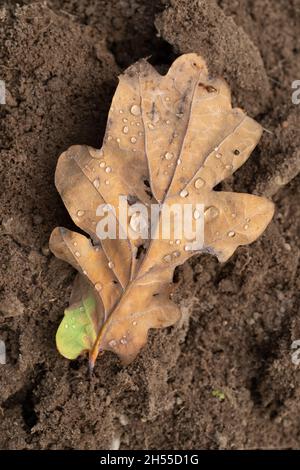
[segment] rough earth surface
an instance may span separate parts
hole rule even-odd
[[[7,365],[0,365],[0,449],[201,449],[300,448],[300,367],[292,362],[292,341],[300,339],[299,296],[299,241],[300,189],[299,185],[300,107],[292,103],[292,82],[300,78],[300,0],[80,0],[54,0],[42,2],[0,0],[0,79],[7,83],[6,105],[0,105],[1,194],[0,337],[7,347]],[[93,377],[89,379],[86,357],[70,363],[59,355],[55,347],[55,333],[67,303],[75,273],[70,266],[53,257],[47,245],[51,230],[58,225],[74,228],[54,186],[54,172],[58,155],[71,144],[86,144],[100,147],[110,102],[120,71],[138,59],[146,56],[161,72],[165,71],[176,56],[187,51],[200,52],[209,63],[211,73],[223,75],[232,88],[234,104],[243,108],[263,125],[265,132],[251,158],[234,176],[222,184],[222,188],[267,195],[273,198],[277,208],[274,219],[262,237],[251,246],[241,247],[227,263],[221,264],[208,255],[194,258],[176,272],[177,300],[183,311],[182,321],[174,327],[151,333],[148,344],[133,364],[124,369],[113,354],[107,353],[98,359]]]

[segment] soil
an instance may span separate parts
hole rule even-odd
[[[292,342],[300,338],[299,296],[299,237],[300,189],[299,184],[300,106],[292,103],[292,82],[300,78],[300,0],[294,0],[105,0],[51,0],[41,3],[0,0],[0,79],[5,80],[7,91],[7,105],[0,105],[1,193],[0,339],[6,341],[7,365],[1,365],[0,396],[0,449],[205,449],[300,448],[300,367],[292,362]],[[277,204],[274,219],[262,237],[250,246],[240,248],[225,265],[208,255],[194,258],[177,271],[177,300],[183,311],[182,321],[171,328],[152,332],[147,345],[132,365],[123,368],[114,354],[106,353],[97,362],[93,377],[89,380],[86,357],[69,363],[56,352],[54,336],[68,301],[75,270],[50,254],[47,243],[52,229],[58,225],[73,227],[54,186],[54,171],[59,154],[71,144],[81,143],[100,147],[110,102],[120,71],[138,59],[146,56],[161,71],[165,71],[176,56],[187,51],[199,52],[207,59],[212,74],[223,74],[232,88],[234,103],[242,107],[266,128],[261,141],[249,160],[222,188],[268,195]]]

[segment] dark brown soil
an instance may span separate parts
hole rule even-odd
[[[0,11],[0,77],[7,85],[7,104],[0,105],[1,187],[1,244],[0,337],[7,345],[7,365],[1,365],[0,398],[0,449],[107,449],[120,446],[125,449],[199,449],[300,448],[300,368],[291,361],[291,343],[300,337],[299,296],[299,237],[300,191],[299,184],[300,106],[293,105],[291,83],[300,77],[300,0],[163,0],[49,0],[47,4],[5,0]],[[263,125],[266,131],[251,158],[223,187],[272,196],[276,206],[276,216],[263,236],[249,247],[241,247],[227,263],[222,265],[208,255],[195,258],[179,270],[177,299],[183,310],[182,322],[172,328],[151,333],[148,345],[131,366],[123,369],[115,355],[107,353],[97,361],[94,376],[89,381],[85,357],[70,363],[56,352],[54,336],[70,294],[75,271],[49,254],[47,242],[52,229],[58,225],[73,226],[54,187],[54,172],[58,155],[71,144],[80,143],[100,146],[110,102],[120,71],[140,57],[151,56],[150,61],[164,71],[176,55],[188,51],[200,52],[208,60],[212,73],[225,75],[232,89],[235,103],[244,108]]]

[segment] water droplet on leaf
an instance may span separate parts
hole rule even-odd
[[[188,192],[186,189],[183,189],[180,193],[180,197],[184,198],[188,196],[189,193]]]
[[[133,114],[135,116],[139,116],[141,114],[141,110],[139,106],[137,105],[133,105],[130,110],[131,114]]]
[[[219,210],[215,206],[212,206],[208,207],[205,211],[205,213],[204,213],[206,217],[212,218],[212,219],[217,217],[219,214]]]
[[[204,186],[205,182],[202,178],[197,178],[195,181],[194,185],[196,189],[199,189]]]
[[[173,153],[169,152],[168,151],[165,155],[166,160],[171,160],[173,157]]]

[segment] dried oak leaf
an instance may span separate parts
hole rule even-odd
[[[73,220],[90,238],[63,228],[56,228],[51,235],[50,246],[55,255],[73,265],[79,272],[70,302],[57,333],[57,348],[63,356],[73,359],[83,352],[88,350],[91,367],[100,352],[107,350],[115,352],[125,364],[131,362],[146,342],[149,328],[161,328],[174,324],[180,316],[179,308],[170,300],[174,268],[196,253],[189,250],[189,239],[167,240],[160,238],[148,240],[134,237],[99,240],[96,234],[96,225],[101,218],[96,215],[98,206],[105,203],[117,208],[120,194],[127,196],[127,209],[136,201],[148,206],[158,202],[161,207],[173,203],[202,203],[204,207],[204,245],[200,251],[215,254],[220,261],[226,261],[239,245],[251,243],[263,232],[273,215],[273,203],[262,197],[246,194],[213,191],[214,187],[225,178],[233,174],[248,158],[261,136],[262,127],[238,108],[232,109],[230,91],[224,79],[210,79],[204,59],[195,54],[186,54],[175,60],[167,74],[163,77],[145,60],[140,61],[127,69],[121,76],[109,113],[107,127],[102,149],[96,149],[85,146],[72,146],[60,156],[56,171],[56,186]],[[134,223],[134,214],[122,220],[116,215],[118,228],[122,231]]]

